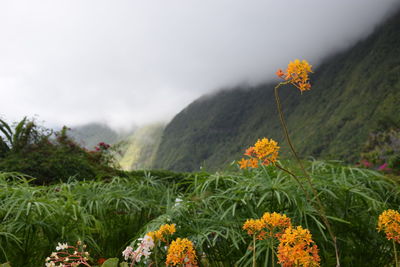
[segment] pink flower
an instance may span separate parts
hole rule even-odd
[[[368,168],[372,167],[372,163],[366,160],[362,160],[361,163],[364,167]]]
[[[387,171],[391,169],[387,167],[389,166],[387,165],[389,164],[385,163],[383,164],[377,168],[379,169],[377,170],[383,171]]]
[[[133,248],[129,246],[122,252],[123,257],[124,255],[125,260],[128,260],[128,257],[129,259],[133,251]]]

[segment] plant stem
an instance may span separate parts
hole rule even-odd
[[[251,266],[256,267],[256,236],[254,233],[253,238],[253,265]]]
[[[274,251],[273,238],[271,238],[271,255],[272,263],[272,267],[276,267],[275,266]]]
[[[156,246],[154,247],[155,251],[155,261],[156,267],[158,267],[158,260],[157,262],[158,256],[157,258],[158,254],[157,256],[158,252],[158,247]]]
[[[274,89],[275,97],[280,120],[284,133],[286,140],[288,143],[290,148],[305,176],[310,187],[317,202],[317,207],[315,207],[325,224],[327,228],[328,232],[332,239],[335,250],[336,258],[336,267],[340,267],[340,263],[338,249],[336,239],[326,215],[324,208],[316,190],[312,184],[310,176],[304,167],[296,151],[295,150],[290,138],[285,120],[282,110],[280,99],[278,92],[278,88],[283,85],[290,83],[289,81],[285,82],[280,82]],[[300,183],[298,179],[296,180]],[[309,203],[312,205],[312,202]]]
[[[392,240],[393,244],[393,247],[395,259],[396,267],[399,267],[398,263],[398,259],[396,247],[395,242],[396,241]]]

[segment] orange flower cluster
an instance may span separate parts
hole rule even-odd
[[[171,265],[173,266],[182,265],[186,267],[193,267],[198,266],[197,264],[195,250],[194,250],[192,242],[186,238],[180,239],[182,238],[177,238],[176,240],[172,241],[172,242],[168,249],[167,256],[166,264],[167,266]]]
[[[275,212],[273,213],[265,212],[261,219],[247,219],[243,226],[243,230],[246,230],[249,235],[256,235],[256,239],[262,240],[266,238],[266,236],[271,237],[280,237],[282,233],[287,227],[291,226],[291,220],[286,215],[282,215]]]
[[[167,242],[166,238],[169,236],[172,236],[176,231],[176,229],[175,224],[167,224],[160,226],[160,228],[156,231],[155,231],[147,233],[147,235],[153,238],[154,242],[158,241],[159,240],[165,242]]]
[[[251,157],[248,159],[242,159],[238,162],[241,169],[248,168],[257,168],[260,160],[262,165],[266,165],[273,164],[277,161],[278,153],[280,147],[279,147],[277,142],[271,139],[263,138],[262,140],[258,139],[254,146],[247,149],[245,155]]]
[[[246,230],[249,235],[256,235],[256,238],[260,240],[264,239],[265,237],[266,232],[264,230],[265,224],[263,220],[261,219],[256,219],[258,220],[252,219],[247,219],[242,228],[244,230]]]
[[[377,226],[378,231],[382,231],[383,230],[386,234],[386,238],[389,240],[393,239],[395,242],[400,243],[400,213],[394,210],[389,209],[389,210],[384,211],[379,217],[378,222],[378,228]]]
[[[301,60],[296,59],[293,63],[292,60],[288,65],[286,72],[283,72],[280,68],[276,73],[276,75],[281,78],[289,82],[299,89],[301,92],[312,89],[311,88],[311,86],[309,82],[309,73],[312,73],[312,69],[311,71],[312,66],[305,60],[299,61]]]
[[[309,267],[316,266],[320,266],[320,258],[318,254],[318,248],[312,239],[311,233],[308,229],[304,229],[300,226],[295,227],[297,228],[288,227],[279,239],[280,243],[278,247],[278,263],[284,267],[299,266],[305,266]]]
[[[285,214],[281,215],[281,214],[275,212],[271,213],[266,212],[262,217],[262,219],[265,223],[265,228],[267,228],[270,236],[274,236],[278,238],[280,237],[285,229],[291,226],[291,219],[286,216]]]

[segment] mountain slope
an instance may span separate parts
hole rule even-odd
[[[155,154],[157,150],[160,143],[163,130],[165,126],[159,123],[155,124],[147,125],[137,129],[130,137],[124,140],[126,149],[124,153],[119,161],[121,168],[125,170],[142,169],[147,169],[151,167],[155,158]]]
[[[280,91],[284,112],[294,144],[301,155],[328,158],[336,158],[350,161],[356,160],[369,133],[384,124],[400,122],[399,108],[400,102],[400,11],[376,30],[373,34],[353,47],[326,60],[312,76],[313,89],[301,95],[298,90],[291,87],[284,87]],[[201,165],[212,170],[221,167],[235,159],[239,159],[245,148],[254,143],[257,139],[266,136],[280,141],[285,155],[282,130],[279,124],[273,92],[274,82],[251,88],[240,87],[220,92],[215,95],[203,97],[192,103],[175,117],[166,127],[157,155],[154,167],[185,171],[197,170]]]
[[[71,137],[77,142],[85,147],[89,149],[93,149],[98,143],[103,142],[110,144],[117,142],[120,137],[118,133],[105,124],[95,123],[89,123],[84,125],[71,128],[71,130],[67,133]]]

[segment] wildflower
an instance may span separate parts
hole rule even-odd
[[[258,168],[258,160],[254,158],[250,158],[252,159],[242,159],[242,160],[238,162],[240,166],[238,166],[242,169],[247,168]]]
[[[388,169],[388,164],[386,163],[383,164],[378,167],[379,172],[380,171],[389,171],[390,169],[389,167]]]
[[[279,239],[280,243],[278,247],[278,263],[282,264],[283,267],[296,266],[320,266],[320,258],[318,254],[318,247],[314,243],[311,234],[308,229],[304,229],[300,226],[294,228],[290,226],[285,231]]]
[[[247,219],[242,228],[244,230],[246,230],[249,235],[256,235],[256,238],[260,240],[264,239],[266,234],[264,230],[263,230],[265,226],[265,222],[261,219]]]
[[[107,259],[102,257],[98,259],[97,263],[100,265],[102,265]]]
[[[276,162],[278,154],[279,147],[277,146],[277,142],[271,139],[269,140],[266,138],[261,139],[263,140],[258,140],[255,145],[254,147],[254,151],[258,158],[258,159],[262,160],[264,165],[268,165],[272,163]]]
[[[281,69],[278,69],[278,71],[276,73],[277,76],[281,78],[282,78],[286,75],[285,74]]]
[[[160,225],[159,231],[161,236],[161,240],[165,242],[166,242],[166,237],[169,236],[173,235],[176,231],[176,229],[175,224],[166,224],[161,226]]]
[[[181,264],[186,267],[193,266],[198,266],[197,264],[195,251],[193,247],[193,243],[189,240],[186,238],[180,239],[182,238],[177,238],[176,240],[172,241],[172,242],[168,249],[166,263],[167,266],[170,265],[176,266]]]
[[[146,260],[151,254],[151,250],[155,247],[154,240],[150,235],[147,234],[142,238],[137,239],[140,241],[137,245],[139,246],[137,248],[134,252],[132,247],[130,246],[126,247],[126,248],[122,253],[123,257],[124,256],[125,260],[131,259],[133,263],[138,262],[140,262],[143,256]]]
[[[364,167],[369,168],[370,168],[374,165],[372,163],[366,160],[362,160],[361,163]]]
[[[379,216],[378,223],[378,228],[377,226],[378,231],[384,231],[386,234],[386,238],[389,240],[393,239],[395,242],[400,243],[400,213],[394,210],[390,209],[385,211]]]
[[[291,226],[291,219],[289,218],[284,214],[282,215],[278,213],[275,212],[271,213],[267,212],[263,214],[262,219],[264,223],[264,228],[266,228],[270,237],[274,237],[274,236],[279,238],[282,234],[285,229]]]
[[[160,228],[156,231],[150,232],[146,234],[154,240],[154,241],[158,241],[159,240],[165,242],[167,242],[167,237],[173,235],[176,231],[176,229],[175,224],[167,224],[160,226]]]
[[[289,63],[285,73],[280,69],[276,72],[277,76],[284,79],[295,86],[296,87],[302,92],[311,89],[311,86],[309,82],[309,73],[312,73],[312,69],[311,71],[312,66],[305,60],[299,61],[301,60],[296,59],[295,61]]]
[[[68,244],[66,243],[58,243],[58,247],[57,245],[56,248],[57,251],[67,249],[68,248]]]
[[[258,140],[253,147],[249,147],[244,154],[245,155],[250,157],[250,159],[243,159],[237,163],[239,163],[241,169],[247,168],[249,167],[254,168],[258,168],[258,163],[260,160],[262,165],[267,165],[274,164],[277,160],[279,151],[279,147],[277,142],[271,139],[264,138]]]
[[[62,266],[78,266],[81,264],[87,266],[91,266],[87,262],[88,258],[83,255],[89,255],[89,253],[84,251],[86,245],[80,246],[81,242],[77,242],[76,246],[70,246],[66,243],[59,243],[56,247],[57,252],[52,252],[50,256],[46,258],[45,267]]]
[[[128,260],[130,257],[133,251],[133,248],[130,246],[129,246],[122,252],[122,256],[123,255],[125,260]]]

